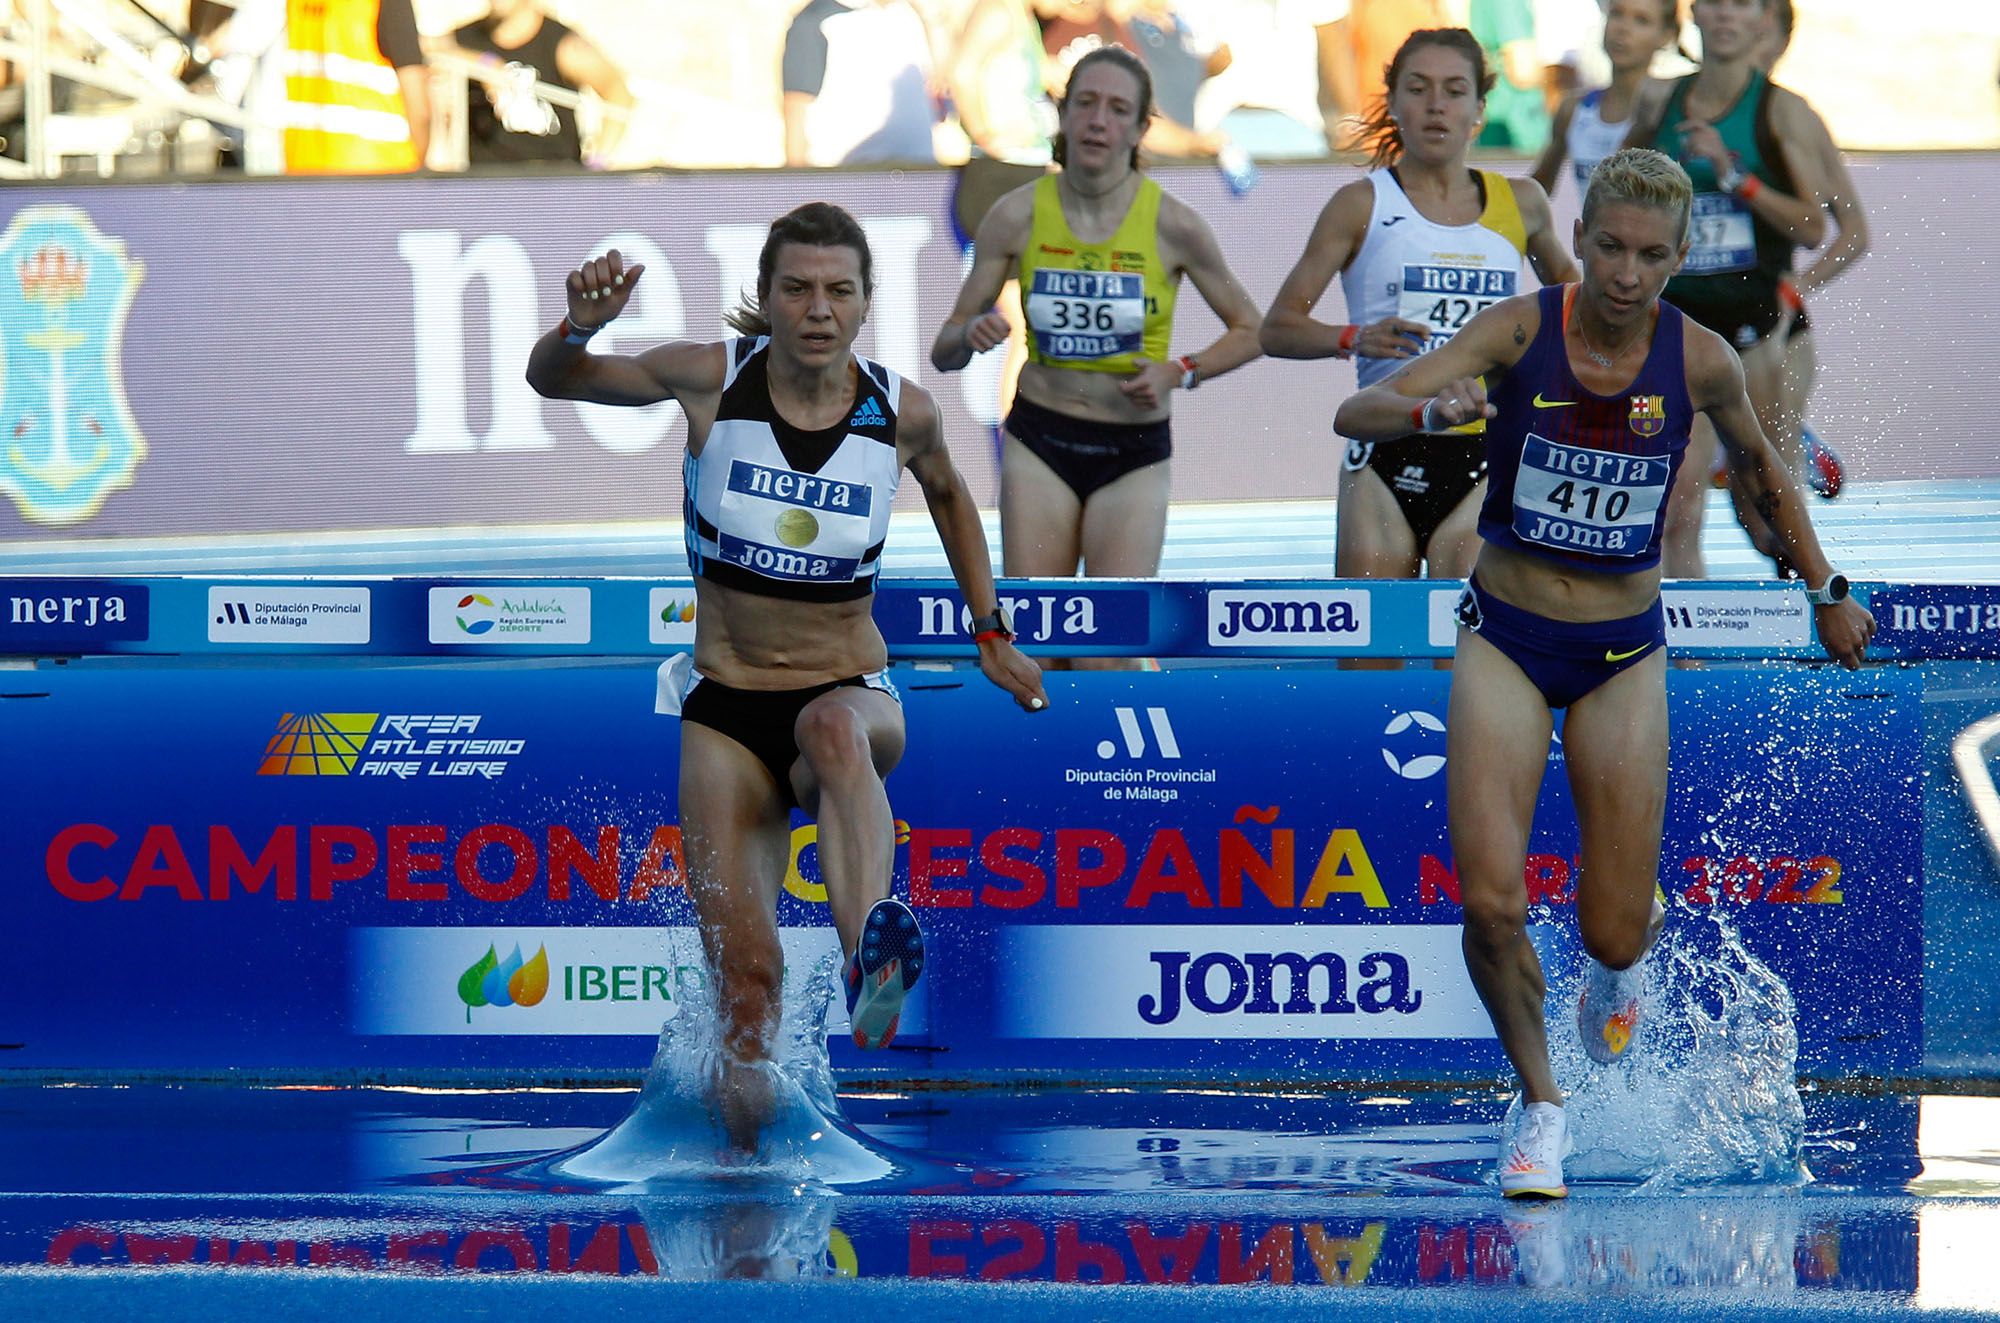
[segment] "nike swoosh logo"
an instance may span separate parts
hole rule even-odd
[[[1632,658],[1648,650],[1653,645],[1650,641],[1636,648],[1621,653],[1612,651],[1607,649],[1604,658],[1607,663],[1618,663]]]
[[[1405,217],[1401,216],[1394,216],[1386,219],[1382,222],[1384,228],[1393,226],[1401,221]]]
[[[1578,401],[1572,400],[1551,401],[1546,399],[1538,392],[1532,402],[1534,408],[1545,409],[1568,407],[1575,405]]]

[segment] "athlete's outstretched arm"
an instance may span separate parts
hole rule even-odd
[[[1551,124],[1550,135],[1539,158],[1528,176],[1541,186],[1545,195],[1552,195],[1557,186],[1562,166],[1567,156],[1567,136],[1583,93],[1579,90],[1572,90],[1564,95]]]
[[[1335,429],[1340,435],[1363,441],[1392,441],[1415,433],[1452,427],[1496,413],[1487,401],[1483,378],[1490,373],[1513,368],[1541,326],[1536,295],[1524,295],[1504,300],[1478,313],[1450,341],[1405,365],[1389,378],[1346,399],[1336,412]]]
[[[1741,359],[1720,336],[1691,322],[1685,323],[1687,376],[1694,407],[1708,414],[1727,450],[1734,476],[1756,510],[1778,535],[1808,587],[1823,587],[1835,571],[1819,543],[1799,487],[1762,430],[1746,391]],[[1874,618],[1857,602],[1851,599],[1815,608],[1815,625],[1827,654],[1849,670],[1859,667],[1875,628]]]
[[[1224,333],[1209,345],[1180,358],[1191,362],[1194,386],[1260,357],[1257,330],[1262,314],[1226,262],[1208,224],[1190,208],[1169,194],[1162,201],[1158,224],[1161,237],[1170,241],[1181,257],[1182,269],[1224,325]],[[1168,395],[1186,381],[1186,368],[1181,360],[1161,361],[1142,356],[1134,359],[1134,370],[1118,382],[1121,394],[1137,408],[1150,411],[1162,407]]]
[[[1543,285],[1574,282],[1581,277],[1565,238],[1557,232],[1548,193],[1533,179],[1511,180],[1526,237],[1526,258]]]
[[[1825,238],[1826,218],[1822,205],[1825,189],[1819,155],[1803,146],[1800,136],[1811,132],[1802,117],[1812,112],[1799,97],[1783,89],[1772,89],[1771,122],[1795,193],[1786,193],[1749,176],[1734,188],[1734,195],[1759,219],[1797,245],[1817,247]],[[1735,162],[1714,124],[1687,118],[1676,126],[1690,155],[1707,159],[1718,178],[1726,184],[1736,169]]]
[[[1838,232],[1807,269],[1800,272],[1796,282],[1801,293],[1812,293],[1839,275],[1868,251],[1870,238],[1866,214],[1846,163],[1820,115],[1807,106],[1810,128],[1809,148],[1818,157],[1827,192],[1827,204]]]
[[[904,462],[922,490],[961,595],[974,617],[990,614],[1000,606],[984,530],[977,508],[945,445],[935,401],[927,392],[905,381],[898,414],[898,443]],[[977,644],[981,669],[988,679],[1011,694],[1025,710],[1043,710],[1048,707],[1040,666],[1018,651],[1010,640],[995,638]]]
[[[1007,280],[1014,274],[1030,227],[1035,185],[1031,183],[1011,191],[994,204],[978,227],[973,246],[974,260],[951,312],[934,339],[931,355],[932,364],[940,373],[964,369],[974,355],[1005,343],[1011,332],[1010,325],[994,306]]]
[[[1373,204],[1373,184],[1361,179],[1339,189],[1323,208],[1301,254],[1267,311],[1257,337],[1264,352],[1278,358],[1315,359],[1353,354],[1382,358],[1412,358],[1421,352],[1430,332],[1426,324],[1391,316],[1365,326],[1355,326],[1353,336],[1346,337],[1347,327],[1315,319],[1312,312],[1336,275],[1347,267],[1364,239]]]
[[[526,371],[527,382],[543,396],[614,405],[646,405],[689,394],[720,392],[726,367],[722,345],[681,342],[655,346],[637,355],[591,354],[585,345],[569,341],[561,325],[543,334],[532,349]],[[566,324],[577,336],[599,330],[623,312],[645,267],[637,264],[627,269],[616,248],[568,274]]]
[[[1190,281],[1225,327],[1221,337],[1191,355],[1197,361],[1198,382],[1217,377],[1262,356],[1258,330],[1263,316],[1245,286],[1230,267],[1208,222],[1178,198],[1164,197],[1159,224],[1184,255],[1184,268]]]
[[[1620,148],[1653,148],[1675,85],[1674,80],[1649,79],[1643,84],[1635,101],[1627,133]]]

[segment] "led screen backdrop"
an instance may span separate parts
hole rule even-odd
[[[598,347],[627,350],[660,339],[721,335],[721,314],[750,283],[768,219],[800,202],[824,196],[861,215],[875,245],[878,289],[860,348],[937,392],[952,443],[982,503],[993,500],[997,355],[949,378],[930,370],[927,351],[965,268],[949,219],[952,173],[738,173],[502,179],[312,180],[9,188],[0,205],[0,542],[578,523],[677,517],[683,425],[676,406],[623,411],[540,400],[520,379],[530,344],[561,313],[562,276],[578,259],[614,245],[649,267],[631,310]],[[2000,162],[1982,155],[1869,158],[1854,169],[1874,221],[1874,252],[1812,306],[1822,361],[1814,418],[1862,480],[2000,475],[1995,448],[1975,439],[1978,385],[2000,375],[2000,343],[1984,329],[1986,282],[1967,266],[1994,236]],[[1327,423],[1354,380],[1348,364],[1261,362],[1176,400],[1175,499],[1186,501],[1332,496],[1337,448]],[[1355,173],[1350,167],[1275,167],[1246,199],[1231,198],[1211,170],[1165,170],[1163,181],[1202,211],[1260,305],[1276,291],[1325,199]],[[1200,349],[1219,329],[1197,294],[1184,288],[1174,352]],[[1556,203],[1564,229],[1576,201],[1564,183]],[[1342,315],[1337,286],[1321,305],[1329,319]]]

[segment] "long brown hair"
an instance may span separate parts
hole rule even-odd
[[[1437,28],[1415,30],[1401,45],[1384,72],[1384,92],[1360,121],[1352,140],[1354,146],[1369,153],[1371,167],[1380,167],[1400,154],[1404,146],[1400,131],[1390,114],[1389,105],[1398,81],[1412,55],[1423,47],[1436,46],[1460,52],[1470,62],[1481,106],[1498,79],[1487,69],[1484,50],[1472,33],[1462,28]]]
[[[872,297],[872,254],[864,230],[851,214],[839,206],[825,202],[812,202],[801,206],[773,221],[759,257],[757,286],[754,296],[747,295],[723,317],[728,326],[747,336],[767,336],[772,328],[765,307],[773,280],[777,253],[786,244],[826,247],[847,246],[859,253],[864,297]]]
[[[1134,78],[1138,87],[1138,123],[1143,128],[1149,121],[1153,111],[1153,90],[1150,72],[1138,56],[1123,46],[1114,43],[1095,48],[1080,58],[1072,69],[1062,97],[1057,101],[1059,115],[1067,109],[1070,87],[1074,87],[1077,77],[1094,64],[1110,63],[1124,70]],[[1059,130],[1054,137],[1052,147],[1054,161],[1059,165],[1066,164],[1066,141],[1064,133]],[[1131,167],[1139,168],[1139,150],[1136,144],[1131,152]]]

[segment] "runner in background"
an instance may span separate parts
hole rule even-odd
[[[1169,501],[1172,392],[1192,389],[1257,357],[1258,309],[1227,263],[1206,220],[1140,170],[1138,149],[1152,114],[1151,75],[1133,52],[1114,45],[1091,48],[1070,71],[1055,154],[1063,170],[1010,192],[991,209],[976,233],[973,265],[932,347],[931,362],[941,373],[962,370],[975,356],[1005,343],[1011,327],[994,305],[1006,280],[1015,276],[1023,288],[1030,354],[1006,422],[1000,493],[1003,558],[1007,575],[1151,577],[1159,570]],[[1202,348],[1175,357],[1170,348],[1177,294],[1185,276],[1224,325],[1222,335]],[[1136,669],[1138,659],[1077,659],[1078,668]]]
[[[1386,379],[1405,360],[1444,343],[1479,310],[1515,293],[1524,256],[1544,283],[1574,278],[1575,268],[1553,228],[1547,196],[1536,182],[1468,168],[1467,154],[1480,123],[1484,93],[1494,82],[1477,41],[1464,29],[1430,29],[1411,34],[1390,62],[1389,95],[1362,125],[1360,141],[1372,149],[1375,170],[1338,190],[1327,204],[1260,328],[1260,342],[1274,358],[1353,358],[1363,388]],[[1475,524],[1486,464],[1479,421],[1462,428],[1415,433],[1386,442],[1354,441],[1347,448],[1338,494],[1335,571],[1341,578],[1463,578],[1478,548]],[[1351,324],[1339,325],[1316,319],[1312,311],[1337,272]],[[1358,669],[1396,667],[1398,662],[1360,658],[1346,663]]]
[[[1799,476],[1803,468],[1796,428],[1789,425],[1782,383],[1786,332],[1792,314],[1779,292],[1796,247],[1821,244],[1826,234],[1824,173],[1812,141],[1822,132],[1804,99],[1770,82],[1755,60],[1773,0],[1694,0],[1691,16],[1702,37],[1700,70],[1641,98],[1626,144],[1661,149],[1685,166],[1696,189],[1688,259],[1666,288],[1665,299],[1728,341],[1742,358],[1751,400],[1788,471]],[[1700,539],[1717,442],[1711,425],[1702,420],[1673,494],[1666,533],[1666,570],[1671,577],[1700,578],[1707,572]],[[1779,578],[1796,578],[1797,570],[1759,518],[1747,525],[1760,550],[1771,557]]]
[[[1816,341],[1804,299],[1843,273],[1866,253],[1869,243],[1868,221],[1845,160],[1821,117],[1815,111],[1811,118],[1818,131],[1813,144],[1820,156],[1828,191],[1827,205],[1836,226],[1836,234],[1806,269],[1780,287],[1781,294],[1796,305],[1785,352],[1783,387],[1787,411],[1798,427],[1808,482],[1821,497],[1831,500],[1842,492],[1846,467],[1839,454],[1819,437],[1804,417],[1817,370]],[[1774,69],[1790,45],[1794,21],[1793,0],[1773,0],[1756,63],[1768,73]]]
[[[1680,29],[1680,0],[1609,0],[1605,16],[1602,47],[1613,69],[1608,87],[1568,93],[1556,111],[1550,139],[1532,171],[1532,177],[1553,199],[1565,157],[1570,161],[1579,200],[1597,163],[1622,145],[1634,110],[1656,55],[1674,41]]]

